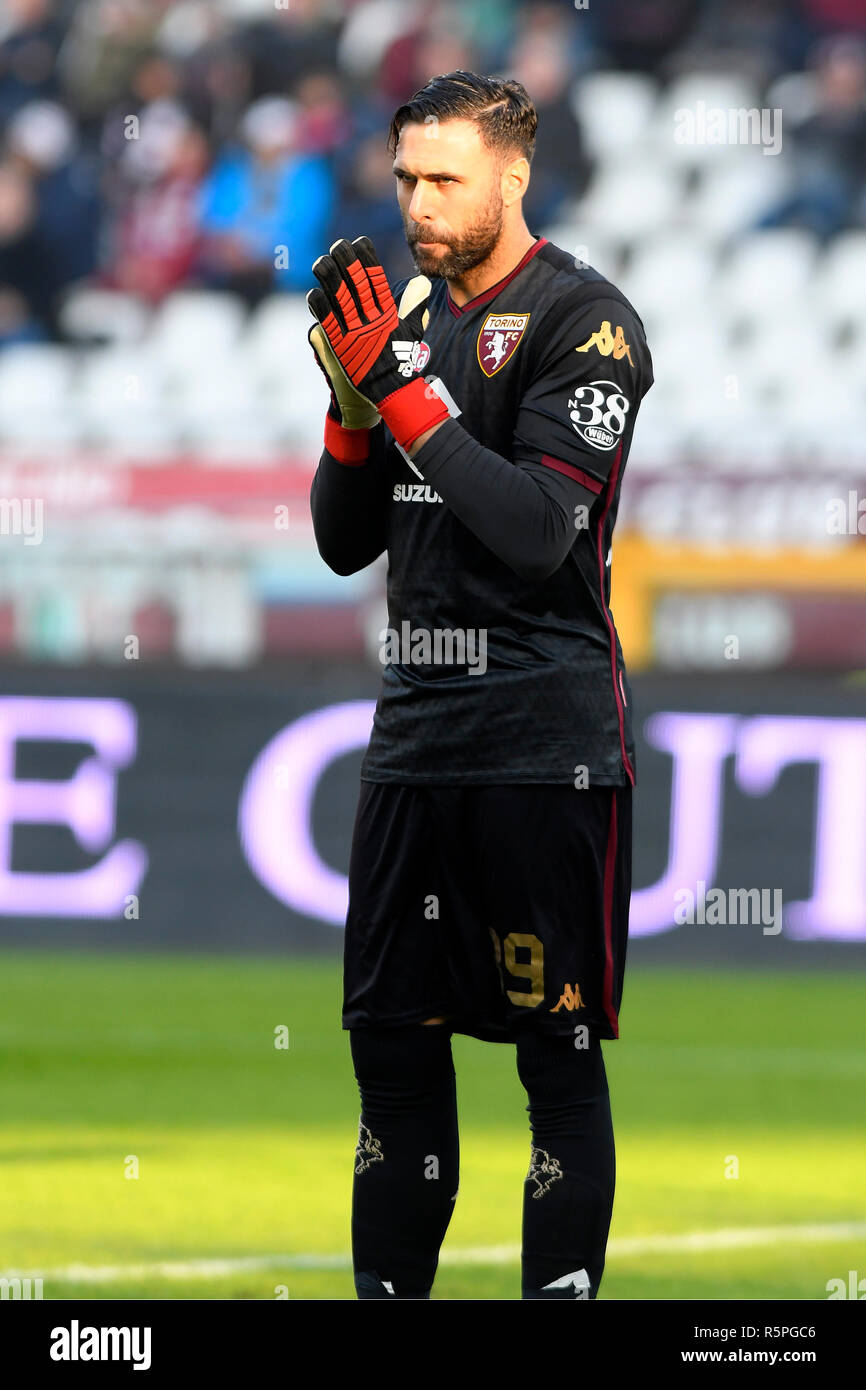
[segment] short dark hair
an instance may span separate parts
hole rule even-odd
[[[391,154],[395,153],[404,124],[465,119],[475,122],[485,145],[505,157],[517,150],[530,162],[534,152],[538,119],[536,110],[524,87],[516,80],[485,77],[462,69],[432,78],[395,112],[389,130],[387,147]]]

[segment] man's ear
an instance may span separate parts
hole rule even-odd
[[[530,173],[529,161],[523,156],[518,156],[507,163],[503,168],[501,183],[503,202],[508,206],[518,201],[524,196],[529,185]]]

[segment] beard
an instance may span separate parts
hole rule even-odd
[[[431,278],[443,278],[456,279],[483,263],[495,249],[501,234],[503,222],[503,208],[501,196],[493,194],[486,207],[462,234],[438,238],[415,224],[410,228],[404,220],[406,239],[419,272]],[[438,242],[448,247],[444,254],[425,251],[425,243]]]

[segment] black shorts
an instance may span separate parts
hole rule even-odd
[[[521,1027],[564,1034],[584,1025],[590,1037],[617,1039],[626,954],[631,876],[631,786],[575,789],[567,785],[419,786],[362,781],[352,843],[344,956],[343,1027],[394,1026],[447,1016],[452,1030],[489,1041],[510,1042]]]

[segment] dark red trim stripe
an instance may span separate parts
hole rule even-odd
[[[613,990],[614,968],[612,941],[612,926],[613,906],[618,840],[617,811],[617,795],[616,788],[611,788],[611,806],[608,837],[605,859],[604,876],[604,901],[603,905],[604,923],[605,959],[603,985],[603,1006],[615,1038],[619,1037],[618,1026],[618,1016],[613,1004]]]
[[[601,600],[609,636],[612,679],[618,718],[622,761],[631,785],[635,785],[635,773],[625,747],[623,706],[616,665],[616,640],[613,622],[605,597],[605,565],[603,553],[603,540],[605,523],[616,488],[622,456],[622,444],[620,444],[609,476],[604,504],[598,523],[597,540],[597,552]]]
[[[584,486],[595,494],[600,495],[603,489],[603,485],[582,470],[546,454],[543,454],[541,460],[543,464],[571,478]]]
[[[446,285],[446,301],[453,315],[458,317],[477,308],[482,306],[497,296],[522,270],[528,262],[544,245],[548,244],[546,237],[540,236],[529,249],[515,268],[500,281],[461,306],[456,305],[451,297],[450,291]]]

